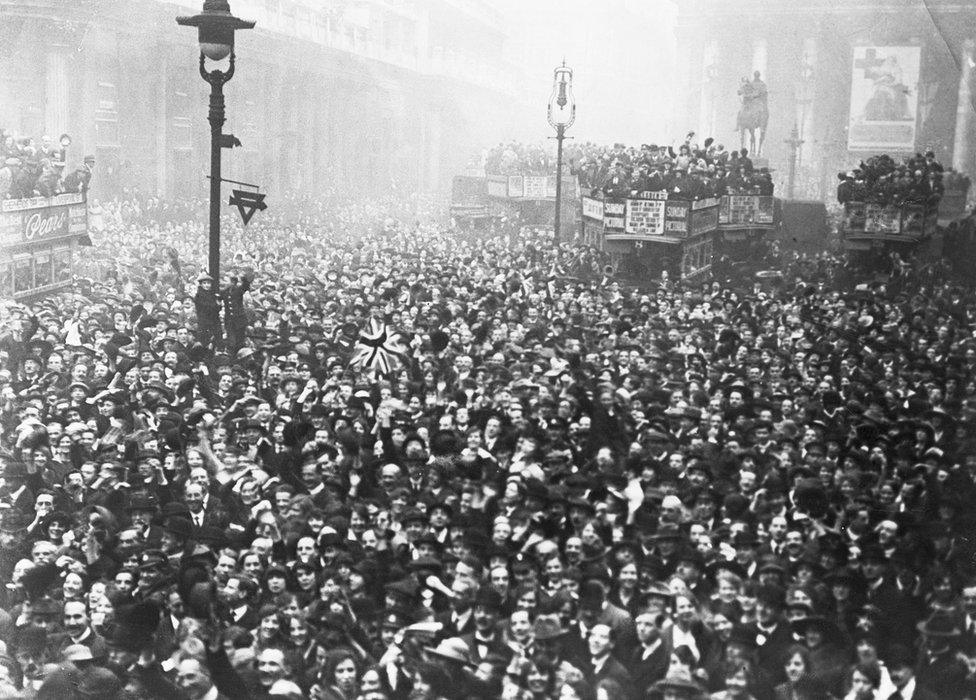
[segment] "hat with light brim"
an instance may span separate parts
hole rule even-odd
[[[442,640],[436,647],[424,647],[424,651],[429,655],[442,659],[467,666],[471,665],[471,656],[469,647],[461,638],[455,637]]]
[[[537,641],[547,641],[561,638],[569,632],[563,628],[557,616],[553,615],[539,615],[536,619],[533,625],[534,639]]]
[[[692,677],[688,670],[678,667],[669,672],[665,678],[654,683],[650,690],[656,693],[662,693],[665,691],[675,691],[686,694],[690,697],[696,697],[702,693],[703,689]]]

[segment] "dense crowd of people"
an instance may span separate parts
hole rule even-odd
[[[0,199],[20,199],[40,196],[48,197],[64,193],[87,192],[95,164],[94,156],[85,156],[82,163],[66,171],[65,149],[45,134],[37,144],[34,138],[17,136],[0,129]]]
[[[850,202],[865,202],[899,207],[903,205],[922,205],[934,207],[938,205],[947,186],[951,189],[969,190],[969,176],[952,171],[945,172],[943,167],[935,158],[934,152],[928,150],[924,155],[919,153],[898,162],[888,154],[874,156],[860,163],[859,167],[851,171],[838,173],[837,201],[842,204]]]
[[[513,229],[482,236],[448,230],[419,198],[409,202],[289,202],[290,219],[262,212],[247,228],[224,221],[225,279],[205,275],[206,235],[184,209],[155,202],[100,203],[91,264],[70,295],[0,308],[0,576],[0,696],[14,698],[306,698],[349,700],[711,698],[801,699],[976,698],[976,549],[973,544],[976,455],[976,308],[972,289],[904,266],[893,278],[845,288],[834,281],[842,262],[826,258],[785,270],[781,281],[622,286],[609,277],[602,253],[569,244],[554,246],[549,232]],[[351,361],[364,349],[389,361],[390,371]]]
[[[568,169],[579,178],[581,187],[592,194],[599,193],[607,197],[622,198],[642,191],[667,191],[670,198],[692,200],[727,195],[773,195],[774,187],[770,171],[764,167],[756,168],[747,149],[729,151],[709,137],[699,144],[693,131],[678,147],[642,144],[639,148],[618,143],[611,146],[601,146],[591,143],[566,145],[564,156]],[[512,142],[499,145],[489,151],[485,160],[485,171],[490,174],[553,174],[556,160],[545,148]]]

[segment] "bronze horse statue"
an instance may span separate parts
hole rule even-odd
[[[740,148],[746,148],[746,134],[749,133],[749,152],[756,157],[761,157],[768,123],[767,89],[765,84],[760,78],[760,74],[757,70],[751,82],[743,77],[738,93],[742,99],[742,104],[737,116],[737,129],[740,134]]]

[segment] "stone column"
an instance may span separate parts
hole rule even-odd
[[[960,64],[960,76],[957,103],[957,111],[954,136],[952,165],[953,169],[971,174],[971,147],[969,135],[973,108],[972,101],[971,80],[976,50],[976,42],[972,39],[966,39],[963,44],[963,49]]]
[[[798,127],[799,136],[804,142],[800,148],[798,156],[798,165],[811,162],[813,150],[814,132],[814,112],[818,54],[817,49],[817,40],[813,37],[804,38],[801,57],[800,78],[797,89],[797,108],[796,123]]]
[[[702,65],[700,73],[700,111],[698,123],[698,135],[696,141],[700,143],[709,136],[715,137],[715,120],[716,102],[714,78],[717,67],[718,46],[715,40],[709,40],[704,44],[702,56]]]
[[[70,84],[68,74],[68,47],[52,43],[46,55],[45,92],[45,127],[46,133],[55,143],[60,135],[69,131],[69,97]]]
[[[158,196],[164,197],[171,194],[167,190],[167,178],[169,162],[168,134],[171,127],[168,106],[168,64],[169,50],[165,45],[159,45],[157,54],[159,58],[155,67],[154,86],[155,109],[154,114],[156,126],[155,137],[156,192]]]

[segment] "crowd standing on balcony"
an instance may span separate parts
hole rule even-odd
[[[32,137],[18,137],[0,129],[0,199],[20,199],[34,197],[49,197],[64,193],[87,192],[95,164],[94,156],[88,156],[74,169],[66,170],[65,151],[48,136],[43,136],[38,144]]]
[[[746,149],[729,151],[709,137],[699,145],[693,132],[677,147],[643,143],[639,148],[618,143],[611,146],[600,146],[590,143],[566,145],[564,156],[569,171],[578,176],[582,188],[592,194],[599,193],[607,197],[622,198],[644,191],[667,191],[670,197],[678,199],[695,199],[738,194],[772,195],[775,188],[768,168],[756,168]],[[552,175],[555,169],[555,158],[542,147],[511,143],[500,145],[488,152],[485,171],[492,174]]]
[[[531,229],[467,238],[437,222],[423,200],[281,203],[243,228],[225,221],[225,280],[205,276],[206,232],[186,208],[154,202],[103,203],[87,274],[72,293],[27,304],[0,304],[0,698],[349,700],[725,698],[788,699],[976,698],[976,517],[976,297],[932,268],[850,288],[837,283],[844,263],[827,255],[783,271],[782,284],[764,287],[751,281],[630,288],[616,283],[601,253]],[[390,371],[352,362],[364,350],[387,358]],[[195,302],[214,288],[223,296],[217,309]]]

